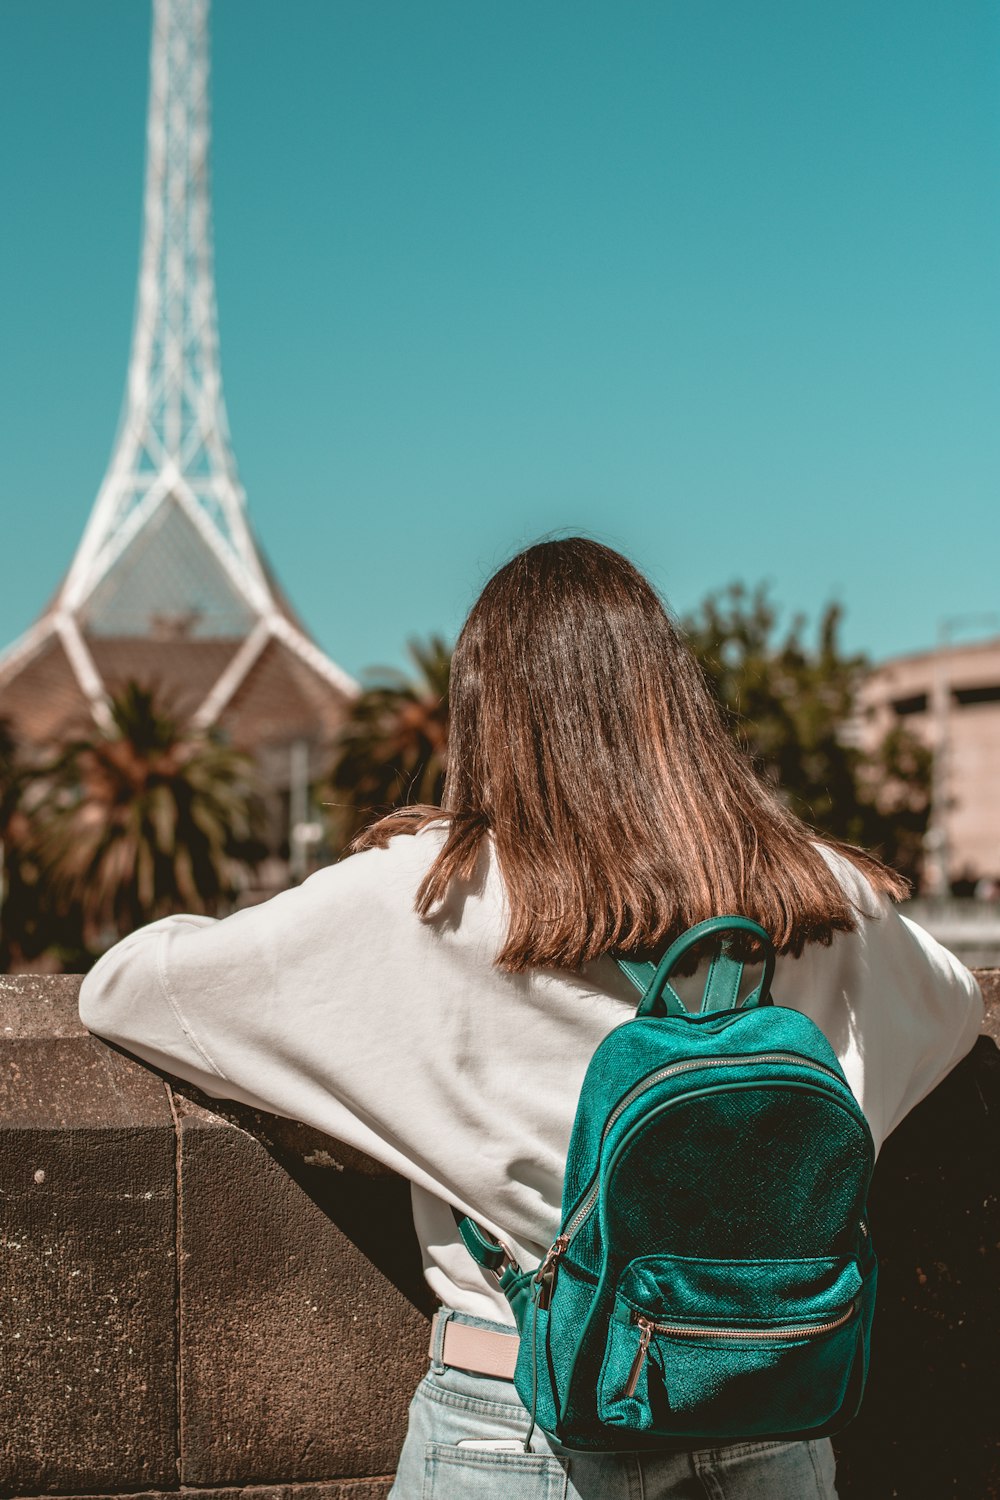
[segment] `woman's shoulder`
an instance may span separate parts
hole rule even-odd
[[[426,826],[414,834],[397,834],[384,844],[348,854],[332,864],[323,867],[310,876],[304,885],[318,895],[334,890],[346,893],[351,890],[394,892],[404,888],[415,891],[443,846],[448,832],[444,821]]]
[[[888,897],[876,890],[862,868],[851,859],[848,852],[821,841],[817,840],[814,846],[834,876],[845,895],[860,917],[875,920],[885,916],[892,908],[892,903]]]

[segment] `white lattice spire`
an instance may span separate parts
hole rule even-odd
[[[269,606],[270,592],[246,522],[244,498],[231,449],[220,376],[209,198],[208,0],[154,0],[143,246],[138,299],[124,415],[106,478],[62,591],[62,605],[71,612],[84,611],[91,629],[119,634],[146,623],[130,617],[150,598],[147,589],[103,588],[136,536],[155,522],[159,510],[176,506],[188,525],[164,516],[156,530],[172,529],[182,558],[199,537],[223,572],[215,581],[218,600],[207,589],[218,569],[190,583],[190,613],[199,609],[199,584],[205,618],[190,623],[216,634],[238,633]],[[163,578],[157,592],[181,615],[184,602],[176,596],[177,579]]]
[[[194,716],[206,724],[216,718],[269,641],[276,638],[341,692],[353,693],[355,683],[306,638],[276,596],[250,530],[230,440],[220,375],[209,188],[208,0],[154,0],[142,260],[124,413],[107,473],[53,610],[0,661],[0,674],[56,630],[79,683],[99,718],[106,716],[104,687],[87,640],[102,637],[244,641]]]

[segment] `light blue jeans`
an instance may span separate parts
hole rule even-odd
[[[523,1443],[529,1417],[511,1382],[466,1373],[442,1365],[435,1350],[428,1375],[418,1388],[410,1406],[409,1426],[390,1500],[836,1500],[833,1452],[828,1439],[806,1442],[750,1442],[677,1454],[583,1454],[565,1450],[536,1429],[530,1453],[463,1446],[500,1440]],[[502,1326],[452,1312],[460,1322],[488,1328]]]

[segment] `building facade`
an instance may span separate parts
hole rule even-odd
[[[928,842],[927,889],[942,895],[946,886],[963,894],[987,893],[992,882],[1000,889],[1000,637],[893,658],[877,667],[868,677],[860,696],[860,734],[875,742],[896,726],[905,726],[934,753],[934,796]]]

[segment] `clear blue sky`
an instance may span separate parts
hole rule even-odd
[[[777,601],[813,615],[833,595],[847,606],[847,643],[881,656],[930,644],[941,617],[1000,608],[1000,13],[996,0],[717,0],[216,0],[213,22],[214,201],[223,373],[235,446],[254,524],[281,579],[320,643],[350,671],[399,658],[407,635],[454,631],[487,573],[520,545],[554,529],[582,529],[630,552],[681,611],[729,579],[770,580]],[[124,385],[139,251],[149,28],[144,0],[2,0],[0,21],[0,645],[36,616],[68,562],[109,456]]]

